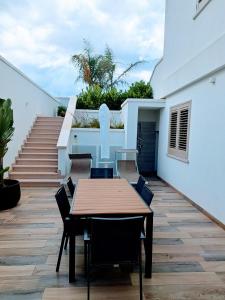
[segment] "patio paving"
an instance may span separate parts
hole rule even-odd
[[[154,219],[153,275],[151,279],[145,279],[143,288],[145,299],[163,300],[212,299],[225,299],[225,232],[195,208],[181,195],[159,180],[151,180],[150,184],[155,196],[151,206],[155,214]],[[68,252],[63,252],[59,274],[55,273],[55,268],[62,231],[62,224],[54,196],[56,188],[23,188],[20,204],[14,209],[0,213],[0,300],[19,300],[34,299],[55,300],[60,299],[69,300],[86,299],[86,281],[84,277],[83,258],[83,243],[80,237],[77,244],[77,281],[73,284],[68,283]],[[91,299],[139,299],[138,268],[131,273],[122,272],[117,268],[106,268],[104,269],[95,269],[91,283]]]

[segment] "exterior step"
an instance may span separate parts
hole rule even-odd
[[[56,145],[56,144],[58,140],[58,138],[38,138],[28,137],[27,140],[27,142],[31,142],[42,143],[47,143],[49,142]]]
[[[37,148],[48,147],[54,147],[54,148],[56,147],[56,143],[51,141],[49,143],[49,140],[42,142],[34,141],[36,142],[27,142],[23,145],[26,147],[33,147]]]
[[[36,147],[22,147],[22,153],[40,153],[38,152],[45,153],[52,153],[57,154],[58,152],[56,147],[40,147],[42,148],[38,147],[40,148]]]
[[[57,125],[62,126],[63,122],[60,120],[36,120],[35,125]]]
[[[57,165],[58,163],[58,159],[34,159],[28,158],[30,159],[21,158],[17,158],[16,160],[16,164],[21,165]]]
[[[40,133],[40,130],[36,131],[34,131],[32,130],[32,131],[29,136],[29,137],[40,138],[51,138],[58,139],[59,135],[58,133],[52,133],[46,132],[42,132],[42,129]]]
[[[60,131],[61,127],[61,124],[60,126],[56,125],[52,124],[54,125],[36,125],[36,123],[33,127],[33,131],[34,129],[45,130],[56,131]]]
[[[59,187],[61,182],[61,180],[59,179],[22,179],[20,180],[19,180],[22,187]]]
[[[19,158],[24,158],[24,159],[26,158],[31,159],[29,158],[37,159],[35,158],[40,159],[42,158],[47,159],[56,159],[58,158],[58,154],[56,153],[43,153],[39,152],[33,153],[23,153],[23,152],[19,154]]]
[[[53,172],[45,172],[39,173],[32,171],[34,172],[16,172],[12,171],[14,172],[10,172],[9,177],[11,179],[18,179],[16,180],[23,179],[59,179],[60,177],[61,176],[57,173]]]
[[[47,172],[57,172],[58,166],[56,165],[18,165],[14,164],[13,166],[12,164],[12,172],[34,172],[38,173]]]
[[[57,122],[62,123],[64,119],[65,118],[59,117],[53,117],[55,118],[49,117],[37,117],[36,122],[39,121],[43,122],[41,121],[48,122]]]
[[[18,180],[21,182],[21,186],[32,187],[58,187],[62,181],[62,177],[60,173],[58,173],[58,154],[57,143],[60,132],[64,119],[60,117],[42,117],[38,116],[29,134],[16,159],[15,164],[13,164],[11,169],[9,172],[9,178]]]
[[[34,127],[33,128],[31,131],[31,134],[35,133],[38,134],[51,134],[58,135],[59,137],[60,131],[61,130],[47,129],[38,129]]]

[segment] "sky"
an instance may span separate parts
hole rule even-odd
[[[115,59],[118,64],[118,73],[124,70],[130,63],[140,60],[145,60],[146,62],[134,69],[126,79],[128,84],[141,80],[149,81],[154,66],[161,57],[163,52],[165,0],[38,0],[0,0],[0,54],[23,72],[37,84],[53,96],[68,96],[77,95],[85,87],[82,82],[75,82],[78,74],[71,61],[71,56],[82,52],[84,38],[90,42],[94,51],[99,54],[104,52],[106,44],[112,49]]]

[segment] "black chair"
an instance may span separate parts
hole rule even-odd
[[[71,231],[72,230],[74,235],[82,235],[84,229],[83,222],[79,220],[75,220],[72,222],[69,217],[70,210],[70,206],[66,192],[64,186],[61,186],[59,190],[57,192],[55,196],[58,207],[62,218],[63,224],[64,225],[60,248],[57,262],[56,271],[57,273],[59,270],[61,259],[63,248],[63,246],[65,250],[67,247],[68,240],[69,236],[69,231]]]
[[[113,178],[113,168],[91,168],[90,177],[90,178],[94,179],[95,177],[95,179],[108,178]]]
[[[67,186],[71,195],[71,197],[73,197],[76,186],[73,182],[71,177],[69,177],[67,181]]]
[[[141,193],[142,189],[145,184],[145,179],[144,177],[140,175],[137,183],[136,184],[132,184],[132,185],[136,190],[139,194]]]
[[[154,196],[154,194],[148,186],[144,185],[141,191],[140,195],[144,201],[148,206],[150,206],[153,198]]]
[[[141,240],[145,238],[142,232],[141,232],[143,224],[143,217],[131,217],[127,218],[89,218],[89,233],[86,231],[84,235],[84,239],[87,247],[87,277],[88,293],[87,298],[90,299],[90,266],[98,265],[130,264],[139,263],[140,296],[140,299],[142,300],[142,270],[141,247]]]

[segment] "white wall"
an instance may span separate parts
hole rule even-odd
[[[63,177],[69,174],[71,166],[71,162],[69,158],[69,153],[71,153],[72,149],[70,134],[71,136],[71,128],[73,120],[73,118],[76,107],[77,98],[75,97],[70,97],[68,104],[68,105],[64,119],[61,129],[59,137],[57,142],[58,156],[58,169]]]
[[[122,119],[124,123],[125,135],[125,145],[124,143],[125,148],[136,149],[137,137],[137,126],[139,114],[139,111],[144,110],[158,110],[164,107],[165,105],[165,101],[163,100],[151,99],[127,99],[122,105]]]
[[[158,175],[218,219],[225,224],[225,140],[224,136],[225,128],[225,91],[224,87],[225,77],[225,72],[220,72],[215,75],[216,80],[216,84],[212,84],[208,78],[168,98],[166,102],[166,107],[161,110],[160,119],[158,162]],[[169,116],[169,110],[171,106],[187,101],[192,100],[190,127],[189,156],[189,163],[185,163],[167,156]]]
[[[29,131],[37,115],[48,116],[54,116],[58,105],[54,98],[49,95],[34,83],[22,73],[3,58],[0,55],[0,98],[11,98],[12,102],[12,106],[14,115],[14,120],[15,132],[12,140],[9,144],[9,149],[4,159],[5,166],[10,165],[14,162],[15,158]]]
[[[70,143],[72,146],[73,153],[91,153],[93,158],[93,166],[99,166],[97,162],[101,161],[100,154],[100,144],[101,146],[100,137],[100,129],[90,128],[72,128],[70,136]],[[124,148],[124,141],[125,131],[122,129],[110,129],[109,134],[110,157],[109,161],[113,161],[114,171],[115,169],[115,150],[117,149]]]
[[[225,65],[225,20],[224,16],[225,6],[225,1],[211,0],[207,5],[196,18],[196,4],[197,0],[167,0],[166,8],[164,57],[160,64],[156,67],[151,80],[155,98],[163,98],[180,89],[200,79],[211,72],[216,71]]]

